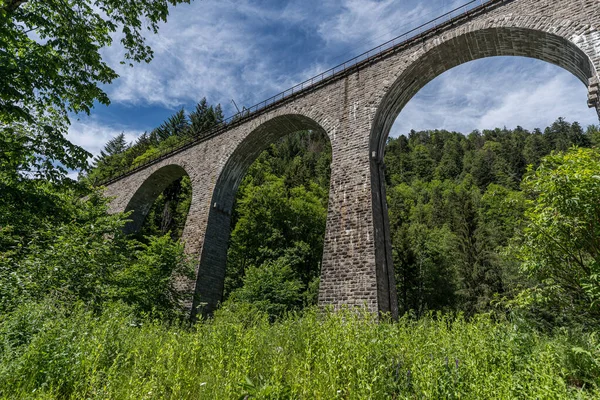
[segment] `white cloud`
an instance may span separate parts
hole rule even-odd
[[[537,85],[523,85],[519,87],[513,87],[514,91],[505,95],[498,107],[486,111],[479,120],[478,125],[480,129],[485,127],[508,126],[514,127],[521,121],[521,125],[531,128],[538,127],[542,128],[549,125],[558,117],[565,117],[571,121],[580,121],[584,124],[597,123],[595,110],[586,109],[587,93],[587,88],[567,72],[560,71],[557,75],[547,74],[548,80]]]
[[[147,41],[154,51],[154,60],[149,64],[137,64],[132,68],[118,64],[123,54],[120,46],[116,45],[106,50],[105,57],[121,76],[107,89],[110,97],[115,102],[134,104],[155,104],[170,108],[175,108],[185,103],[198,101],[202,96],[229,96],[234,92],[238,78],[236,68],[252,61],[255,57],[243,24],[234,25],[226,18],[220,18],[219,14],[228,15],[232,13],[226,8],[233,4],[194,2],[190,5],[183,4],[172,9],[168,23],[162,25],[157,35],[148,35]]]
[[[172,109],[195,102],[206,96],[210,102],[228,104],[232,98],[239,103],[249,106],[323,71],[342,61],[395,36],[451,8],[458,0],[434,0],[427,2],[388,0],[350,0],[291,2],[284,5],[259,4],[247,0],[197,1],[172,8],[167,24],[162,24],[157,35],[147,35],[147,41],[155,53],[152,63],[129,66],[119,64],[124,53],[118,41],[102,53],[121,77],[106,89],[113,102],[137,105],[157,105]],[[306,35],[286,38],[283,42],[272,29],[279,24],[290,26]],[[294,53],[286,47],[298,44],[306,53]],[[295,71],[290,70],[290,59],[298,65]],[[315,42],[315,38],[321,40],[324,45]],[[342,47],[345,53],[338,53]]]
[[[227,106],[232,98],[241,105],[250,106],[299,82],[306,74],[286,71],[278,64],[278,56],[286,52],[286,48],[272,48],[273,44],[278,38],[273,36],[267,31],[261,31],[263,25],[268,27],[272,20],[290,19],[290,23],[298,23],[309,17],[309,11],[289,7],[279,13],[245,1],[233,1],[213,2],[196,1],[189,5],[183,4],[171,9],[168,23],[161,25],[158,35],[149,35],[146,40],[154,52],[154,60],[149,64],[138,64],[132,68],[118,64],[122,57],[122,50],[118,44],[105,50],[104,56],[121,76],[107,90],[110,98],[116,103],[159,105],[171,109],[195,102],[206,96],[211,103],[220,102]],[[312,60],[302,60],[302,64],[313,65]]]
[[[84,148],[95,156],[98,155],[108,141],[123,132],[128,143],[132,142],[144,132],[133,128],[129,126],[108,126],[104,125],[99,121],[92,117],[75,120],[73,120],[69,129],[68,138],[71,142]]]
[[[172,109],[191,104],[206,96],[210,103],[222,103],[228,115],[231,98],[240,105],[250,106],[437,16],[457,6],[464,0],[345,0],[290,2],[284,3],[223,0],[206,0],[179,5],[171,10],[168,23],[162,25],[158,35],[150,35],[146,38],[156,54],[151,64],[134,65],[133,69],[119,64],[123,52],[118,44],[104,51],[106,58],[117,70],[121,77],[106,89],[114,104],[151,105]],[[445,128],[464,132],[504,125],[513,127],[519,124],[529,129],[547,125],[560,116],[586,124],[598,122],[595,112],[586,108],[586,88],[567,72],[545,63],[513,58],[509,61],[502,58],[494,60],[487,59],[465,64],[440,76],[420,91],[401,113],[393,128],[392,136],[414,129]],[[141,121],[129,121],[123,127],[97,120],[87,120],[72,127],[72,137],[96,154],[107,140],[123,130],[132,138],[146,128]],[[279,38],[281,24],[293,28],[293,36]]]
[[[373,48],[398,36],[411,32],[409,37],[415,35],[417,31],[412,32],[416,28],[456,8],[463,1],[459,0],[431,0],[426,2],[410,0],[342,0],[333,16],[320,22],[317,29],[322,38],[329,46],[329,51],[342,43],[352,50],[339,54],[331,54],[336,61],[342,62],[351,57]]]
[[[393,32],[408,21],[413,21],[420,18],[425,12],[422,3],[411,9],[407,9],[403,7],[398,7],[398,2],[394,0],[377,1],[373,0],[345,0],[342,5],[340,14],[329,20],[323,21],[319,27],[320,35],[328,42],[337,42],[362,43],[366,41],[370,42],[376,39],[383,41]]]
[[[527,129],[543,128],[549,125],[559,117],[564,117],[570,121],[578,121],[584,126],[598,123],[597,113],[587,107],[587,88],[574,76],[565,70],[542,61],[515,57],[498,57],[475,61],[462,65],[444,73],[424,87],[407,105],[401,112],[392,128],[391,136],[405,134],[411,130],[438,129],[446,129],[467,133],[475,129],[487,129],[506,126],[511,129],[519,125]]]

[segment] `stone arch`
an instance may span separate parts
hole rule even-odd
[[[502,26],[473,29],[451,37],[438,40],[429,48],[425,48],[422,54],[407,67],[402,72],[384,95],[376,112],[371,132],[371,151],[376,151],[376,159],[381,160],[387,136],[398,115],[411,98],[430,81],[445,72],[461,64],[483,58],[498,56],[520,56],[538,59],[561,67],[575,75],[583,84],[590,87],[597,78],[598,73],[590,56],[567,37],[580,37],[576,34],[585,31],[584,27],[575,28],[577,24],[571,24],[571,32],[562,31],[560,35],[543,30],[517,26],[511,26],[511,19],[505,19]],[[548,20],[546,26],[561,26]]]
[[[539,59],[561,67],[572,73],[588,87],[591,93],[598,80],[598,72],[593,60],[600,63],[600,54],[588,43],[573,43],[583,37],[589,28],[570,21],[555,21],[547,18],[528,16],[506,16],[470,24],[456,30],[443,33],[423,46],[410,64],[400,70],[392,84],[382,95],[372,123],[369,142],[372,190],[373,218],[376,246],[376,264],[385,266],[389,274],[390,282],[393,282],[393,269],[388,214],[386,201],[383,158],[386,140],[393,124],[403,108],[417,92],[433,79],[452,68],[470,61],[495,56],[520,56]]]
[[[283,114],[272,118],[262,123],[248,134],[236,147],[228,158],[221,170],[213,191],[204,239],[196,279],[192,309],[192,316],[199,312],[204,315],[209,315],[215,310],[223,295],[226,263],[232,210],[236,194],[240,184],[248,169],[260,154],[270,144],[287,135],[305,130],[309,130],[323,133],[329,138],[326,130],[322,125],[311,118],[298,114]]]
[[[124,229],[125,233],[135,233],[140,231],[148,213],[157,198],[171,183],[187,174],[186,170],[180,166],[175,164],[171,164],[162,167],[153,172],[150,176],[146,178],[130,199],[125,208],[125,212],[132,211],[130,217],[131,221],[127,223]]]

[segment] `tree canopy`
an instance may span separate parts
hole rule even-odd
[[[555,320],[576,317],[580,321],[600,318],[600,155],[596,149],[574,148],[564,154],[555,154],[545,157],[536,170],[531,169],[522,186],[529,196],[525,214],[526,222],[522,237],[518,238],[518,255],[522,262],[521,268],[536,284],[520,294],[520,300],[538,310],[549,312]]]
[[[73,169],[86,168],[90,153],[64,139],[69,123],[69,113],[89,113],[96,102],[107,105],[110,99],[101,87],[119,77],[114,69],[103,60],[101,50],[112,44],[115,37],[119,37],[125,52],[123,62],[149,62],[154,55],[144,36],[146,32],[157,33],[160,22],[166,21],[170,6],[190,0],[151,0],[145,1],[93,0],[1,0],[0,5],[0,123],[0,148],[10,150],[10,157],[2,156],[1,169],[16,170],[21,175],[32,175],[54,180],[65,178],[67,168]]]

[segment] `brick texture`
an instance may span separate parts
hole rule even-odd
[[[390,312],[396,317],[397,309],[383,176],[383,151],[391,126],[406,103],[426,84],[440,74],[465,62],[490,56],[526,56],[553,63],[571,72],[589,88],[588,105],[600,111],[599,91],[600,51],[600,0],[495,0],[469,14],[367,63],[357,66],[355,71],[304,92],[240,125],[106,186],[105,195],[112,197],[111,210],[115,212],[133,210],[132,221],[126,228],[130,232],[139,229],[153,201],[170,182],[187,173],[192,182],[192,202],[183,234],[187,252],[198,256],[196,281],[179,283],[194,293],[193,309],[208,315],[214,310],[222,296],[232,203],[239,184],[250,165],[262,150],[278,138],[300,130],[318,130],[326,133],[332,145],[331,179],[319,298],[321,305],[366,307],[373,312]]]

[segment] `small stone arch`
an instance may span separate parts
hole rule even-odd
[[[272,143],[287,135],[306,130],[321,132],[329,138],[325,129],[322,125],[311,118],[300,114],[283,114],[264,121],[250,132],[235,148],[228,158],[221,170],[213,190],[204,239],[202,247],[194,292],[194,298],[192,306],[192,318],[199,312],[205,316],[212,314],[221,300],[223,295],[225,274],[232,208],[240,184],[248,169],[260,154],[264,150]]]
[[[140,231],[148,213],[158,196],[173,182],[187,174],[186,170],[181,165],[171,164],[159,168],[148,177],[144,181],[135,192],[125,207],[125,212],[133,211],[129,218],[131,221],[127,223],[124,229],[125,233],[130,234],[135,233]]]
[[[372,123],[369,141],[371,169],[373,218],[376,246],[376,264],[385,266],[388,271],[393,271],[390,234],[385,189],[383,157],[386,143],[391,127],[403,108],[417,92],[433,79],[452,68],[470,61],[495,56],[520,56],[539,59],[561,67],[572,73],[584,84],[590,88],[598,83],[598,72],[591,57],[598,59],[599,54],[585,54],[596,50],[586,48],[587,44],[577,46],[572,40],[580,40],[590,28],[571,21],[560,21],[534,16],[516,16],[508,15],[467,25],[454,31],[444,32],[434,39],[426,43],[410,64],[401,69],[393,82],[382,95]]]

